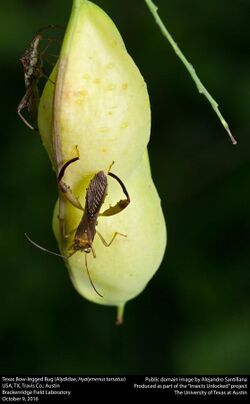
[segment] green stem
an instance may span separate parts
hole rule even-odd
[[[124,314],[125,304],[122,304],[117,307],[117,312],[116,325],[120,325],[123,324],[124,318]]]
[[[174,50],[176,54],[180,59],[188,71],[196,85],[198,90],[200,94],[203,94],[210,104],[214,110],[223,126],[227,132],[234,146],[237,143],[236,139],[233,136],[229,128],[228,124],[222,115],[218,107],[218,104],[204,86],[197,75],[194,68],[188,61],[167,29],[157,12],[158,8],[155,5],[151,0],[145,0],[148,7],[153,16],[163,35],[168,41]]]

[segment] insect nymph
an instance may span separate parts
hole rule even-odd
[[[22,112],[23,110],[27,109],[29,115],[32,121],[36,123],[37,119],[39,101],[40,95],[39,97],[38,81],[43,77],[49,78],[48,77],[44,70],[43,65],[43,58],[45,54],[50,46],[52,42],[56,42],[58,40],[54,38],[44,38],[41,34],[42,31],[49,29],[58,27],[61,28],[60,26],[53,25],[49,25],[38,32],[31,41],[21,57],[20,61],[23,67],[24,73],[25,93],[19,104],[17,108],[17,112],[20,117],[23,121],[30,129],[37,130],[25,117]],[[43,50],[40,50],[40,43],[43,39],[47,39],[48,43]]]

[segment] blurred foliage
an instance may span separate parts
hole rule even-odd
[[[160,14],[182,50],[194,66],[201,79],[218,102],[238,142],[236,147],[232,146],[222,126],[204,98],[200,96],[182,65],[161,35],[143,1],[96,0],[111,17],[119,28],[128,49],[141,71],[148,85],[152,108],[152,134],[149,146],[153,176],[161,198],[167,222],[169,241],[164,261],[159,271],[142,294],[127,305],[125,323],[122,327],[115,327],[115,309],[91,304],[80,297],[72,287],[66,268],[60,259],[43,253],[29,245],[24,236],[25,231],[43,245],[53,250],[58,249],[51,230],[51,218],[57,194],[55,176],[37,135],[24,126],[16,114],[16,107],[24,92],[23,75],[18,58],[37,29],[51,23],[66,25],[71,7],[71,0],[14,0],[1,4],[0,42],[1,52],[1,161],[4,172],[1,181],[1,373],[115,374],[168,373],[250,373],[250,296],[249,292],[250,244],[250,166],[249,145],[250,66],[247,31],[250,4],[248,0],[227,0],[203,2],[196,0],[157,1]]]

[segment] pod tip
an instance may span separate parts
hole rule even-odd
[[[123,324],[124,320],[124,312],[125,306],[126,305],[122,304],[118,306],[117,309],[116,325],[119,325]]]

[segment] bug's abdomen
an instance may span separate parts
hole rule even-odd
[[[103,203],[106,195],[107,185],[107,178],[103,171],[99,171],[94,177],[91,181],[86,195],[86,206],[87,212],[89,216],[94,216],[98,214]]]

